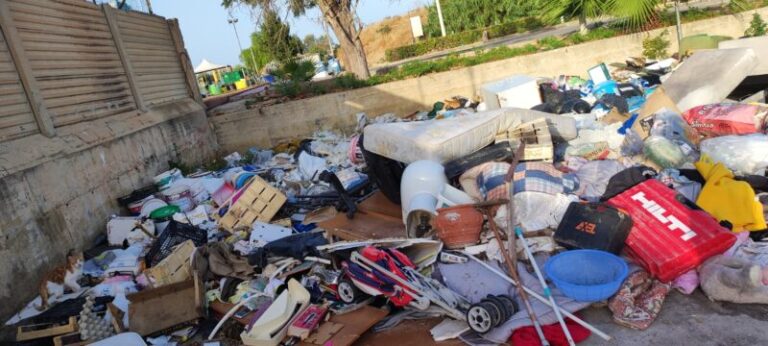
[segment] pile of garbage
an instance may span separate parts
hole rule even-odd
[[[415,319],[442,318],[429,332],[435,341],[458,339],[470,345],[504,344],[576,344],[594,335],[609,341],[611,336],[574,314],[593,305],[610,310],[616,324],[641,331],[650,327],[673,288],[690,295],[699,286],[710,299],[738,303],[768,303],[768,249],[765,212],[768,201],[768,168],[767,104],[726,102],[729,93],[760,64],[750,48],[699,52],[683,62],[665,61],[611,74],[604,64],[588,70],[589,79],[568,76],[546,79],[516,76],[483,87],[482,102],[456,96],[438,103],[434,108],[403,119],[390,115],[369,119],[361,113],[354,135],[323,131],[306,140],[226,156],[227,169],[183,175],[177,168],[154,177],[154,183],[120,199],[125,215],[109,219],[103,241],[84,253],[70,252],[61,289],[51,282],[44,294],[8,322],[18,327],[18,341],[53,339],[60,344],[165,344],[201,341],[208,345],[353,345],[362,334],[388,330]]]

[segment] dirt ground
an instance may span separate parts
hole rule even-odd
[[[653,345],[695,345],[699,346],[710,345],[736,346],[757,345],[768,345],[768,334],[765,330],[768,319],[768,305],[751,305],[711,302],[699,289],[690,296],[673,291],[666,300],[659,317],[650,328],[644,331],[637,331],[620,326],[612,321],[611,314],[607,307],[590,308],[579,313],[582,318],[613,337],[612,341],[605,341],[595,335],[579,345],[615,345],[630,346]],[[367,332],[358,341],[357,345],[372,346],[383,346],[387,345],[408,346],[443,345],[447,346],[464,345],[458,340],[435,343],[429,333],[429,329],[440,322],[440,318],[417,321],[408,321],[391,330],[380,333]]]

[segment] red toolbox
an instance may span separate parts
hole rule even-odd
[[[625,211],[632,218],[633,226],[625,243],[625,250],[628,255],[661,281],[668,282],[688,271],[695,268],[712,256],[723,253],[735,243],[736,236],[727,229],[719,225],[716,219],[676,192],[654,179],[650,179],[629,189],[609,200],[608,204]]]

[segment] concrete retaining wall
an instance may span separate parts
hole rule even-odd
[[[156,107],[141,115],[125,114],[101,121],[78,124],[76,128],[63,128],[56,138],[48,139],[41,136],[0,144],[0,208],[3,212],[0,222],[0,318],[3,322],[36,295],[39,279],[53,267],[64,263],[66,251],[71,248],[82,249],[89,247],[98,236],[105,234],[108,217],[120,211],[115,198],[152,183],[152,176],[168,169],[169,160],[198,165],[213,156],[216,142],[202,107],[188,99]]]
[[[642,55],[642,41],[648,34],[644,33],[613,38],[485,64],[356,90],[332,94],[234,113],[211,117],[219,143],[224,151],[244,150],[250,147],[270,147],[283,140],[309,135],[319,129],[352,129],[355,124],[355,113],[363,112],[374,117],[384,113],[393,113],[402,116],[418,111],[429,109],[434,102],[456,95],[474,96],[481,85],[510,75],[521,74],[552,77],[562,74],[585,75],[587,69],[601,62],[611,63],[624,62],[627,57]],[[707,34],[740,37],[748,26],[753,11],[741,14],[726,16],[684,24],[683,29],[684,35]],[[677,50],[675,27],[670,27],[668,37],[672,42],[671,53]],[[757,10],[764,17],[768,16],[768,7]],[[665,29],[653,30],[649,35],[657,35]]]

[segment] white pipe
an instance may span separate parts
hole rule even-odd
[[[570,312],[559,307],[556,308],[561,311],[560,312],[582,326],[588,329],[603,339],[609,341],[612,339],[610,335],[606,334]],[[500,277],[514,286],[519,285],[505,274],[496,269],[471,254],[464,251],[463,253],[470,258],[480,264],[487,269]],[[522,285],[520,286],[529,294],[547,306],[552,307],[550,302],[536,292]]]
[[[442,12],[440,0],[436,0],[436,5],[439,22],[441,30],[442,37],[446,37],[446,32]]]
[[[523,244],[523,248],[526,254],[531,261],[532,265],[546,296],[548,297],[554,312],[570,346],[575,346],[575,343],[570,333],[560,312],[560,309],[552,295],[550,290],[530,249],[526,240],[523,235],[521,228],[518,227],[514,229],[516,234]]]

